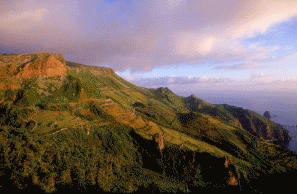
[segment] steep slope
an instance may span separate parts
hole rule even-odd
[[[201,100],[194,96],[191,96],[185,99],[186,103],[190,110],[212,116],[230,125],[238,127],[246,130],[252,134],[256,136],[265,140],[277,143],[283,145],[287,144],[291,139],[289,135],[288,136],[288,131],[283,128],[279,125],[268,119],[260,115],[253,111],[244,109],[239,107],[231,106],[225,104],[221,105],[212,105],[205,102]]]
[[[288,139],[286,132],[276,124],[251,111],[225,105],[212,105],[192,95],[186,98],[176,95],[167,88],[149,89],[136,86],[119,77],[111,68],[89,66],[65,61],[61,55],[43,53],[35,54],[3,56],[1,66],[10,76],[2,75],[0,83],[6,86],[0,89],[0,119],[1,157],[0,168],[6,169],[4,180],[10,180],[20,188],[26,185],[37,184],[43,190],[51,192],[65,185],[73,184],[83,189],[118,192],[151,191],[157,188],[158,191],[185,192],[189,189],[193,191],[205,188],[239,189],[239,183],[244,184],[247,191],[255,186],[250,184],[251,180],[268,173],[281,173],[291,170],[297,169],[297,158],[293,153],[279,146],[262,140]],[[53,68],[60,68],[55,75]],[[259,186],[259,191],[264,189]]]

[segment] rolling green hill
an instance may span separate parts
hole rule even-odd
[[[58,192],[67,189],[71,191],[136,192],[153,191],[182,192],[206,190],[249,191],[267,191],[266,185],[254,180],[263,180],[267,175],[285,177],[286,173],[295,173],[297,166],[297,159],[295,154],[279,145],[287,143],[290,139],[287,131],[277,124],[253,111],[227,105],[214,105],[206,102],[193,95],[186,97],[176,95],[167,88],[150,89],[136,86],[120,77],[110,68],[90,66],[65,61],[62,55],[47,53],[37,53],[21,55],[0,55],[0,135],[1,141],[0,188],[34,191]],[[279,179],[275,178],[271,181],[286,182],[285,178]],[[158,141],[155,134],[160,134]]]

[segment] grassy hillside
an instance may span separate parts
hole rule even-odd
[[[28,191],[60,192],[64,189],[71,191],[135,192],[154,191],[181,192],[206,190],[251,191],[265,191],[265,187],[258,184],[257,179],[261,180],[268,175],[284,177],[286,172],[294,173],[297,166],[297,159],[294,153],[271,142],[278,139],[286,142],[288,138],[286,131],[276,124],[252,111],[226,105],[215,105],[205,102],[193,95],[186,98],[176,95],[167,88],[149,89],[133,85],[117,75],[111,68],[89,66],[65,61],[61,55],[41,53],[36,54],[0,56],[1,68],[12,73],[10,78],[1,76],[0,85],[6,86],[0,89],[0,123],[1,153],[0,170],[1,188],[18,189],[24,188]],[[68,66],[66,74],[55,76],[33,76],[29,78],[16,78],[20,66],[28,60],[33,64],[35,60],[44,60],[45,65],[50,56]],[[153,136],[157,133],[161,134],[165,148],[160,151]]]

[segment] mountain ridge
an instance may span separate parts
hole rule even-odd
[[[108,180],[111,176],[109,187],[100,180],[95,181],[98,186],[105,191],[110,191],[114,188],[120,188],[117,182],[125,184],[113,176],[118,173],[124,176],[127,163],[143,170],[140,174],[150,171],[157,176],[163,176],[172,178],[177,181],[179,189],[183,190],[185,184],[194,191],[198,188],[203,188],[208,181],[218,184],[223,188],[225,184],[237,188],[239,181],[248,185],[250,180],[266,173],[274,173],[297,169],[297,158],[288,150],[281,149],[279,145],[272,144],[263,140],[279,140],[279,144],[288,142],[290,138],[286,130],[273,122],[252,111],[227,105],[214,105],[206,102],[193,95],[186,97],[176,95],[168,88],[151,89],[139,87],[118,76],[111,68],[91,66],[65,61],[62,55],[42,53],[35,54],[0,56],[1,69],[11,73],[9,78],[4,74],[0,74],[0,83],[8,87],[0,88],[0,104],[1,116],[0,123],[3,141],[10,141],[13,146],[19,141],[8,137],[25,137],[25,147],[35,152],[31,145],[31,140],[43,142],[39,144],[48,150],[50,145],[54,147],[51,152],[67,155],[64,151],[60,152],[55,146],[62,145],[68,150],[78,146],[97,156],[96,159],[91,156],[85,156],[86,160],[97,160],[104,164],[104,158],[92,152],[91,147],[102,150],[103,155],[110,157],[113,167],[103,169],[93,166],[96,170],[103,170],[107,175],[102,176]],[[62,65],[68,70],[46,76],[42,73],[52,66],[43,65],[51,61],[59,61],[51,64]],[[70,179],[74,181],[77,162],[84,164],[83,160],[74,159],[70,161],[63,159],[73,166],[69,166],[70,171],[63,169],[64,173],[72,172]],[[21,65],[25,66],[36,61],[36,73],[28,67],[26,76],[18,76],[17,70]],[[132,181],[132,176],[125,175],[132,182],[123,190],[128,191],[131,186],[135,191],[141,190],[139,184]],[[55,184],[49,185],[39,179],[38,184],[45,190],[51,192],[55,190]],[[47,181],[52,181],[51,177],[56,177],[57,185],[65,183],[64,175],[56,174],[48,177]],[[212,174],[216,165],[219,173],[218,180]],[[169,189],[159,182],[152,182],[160,188]],[[7,152],[3,152],[7,162],[12,160]],[[41,165],[53,165],[53,169],[58,168],[54,162]],[[31,165],[32,177],[36,172],[35,167]],[[157,147],[162,141],[162,155]],[[1,149],[10,149],[3,143]],[[40,157],[47,157],[51,156],[38,153]],[[19,181],[27,174],[22,172]],[[86,173],[92,172],[85,169],[79,169]],[[230,163],[229,167],[224,167],[224,163]],[[94,181],[91,177],[96,175],[90,175],[88,180]],[[141,172],[135,168],[132,172]],[[85,143],[91,148],[84,148]],[[24,64],[29,58],[31,62]],[[72,159],[75,155],[67,156]],[[146,188],[145,180],[142,185]],[[39,63],[40,58],[45,61]],[[178,189],[174,185],[171,189]],[[32,154],[31,159],[36,160]],[[32,122],[34,127],[29,127]],[[79,151],[75,154],[83,154]]]

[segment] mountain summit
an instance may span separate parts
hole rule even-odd
[[[57,76],[66,75],[67,69],[66,64],[62,63],[58,60],[52,55],[41,57],[24,63],[18,67],[18,71],[19,71],[16,76],[16,77],[23,78],[33,78],[37,76],[43,76],[50,77]]]

